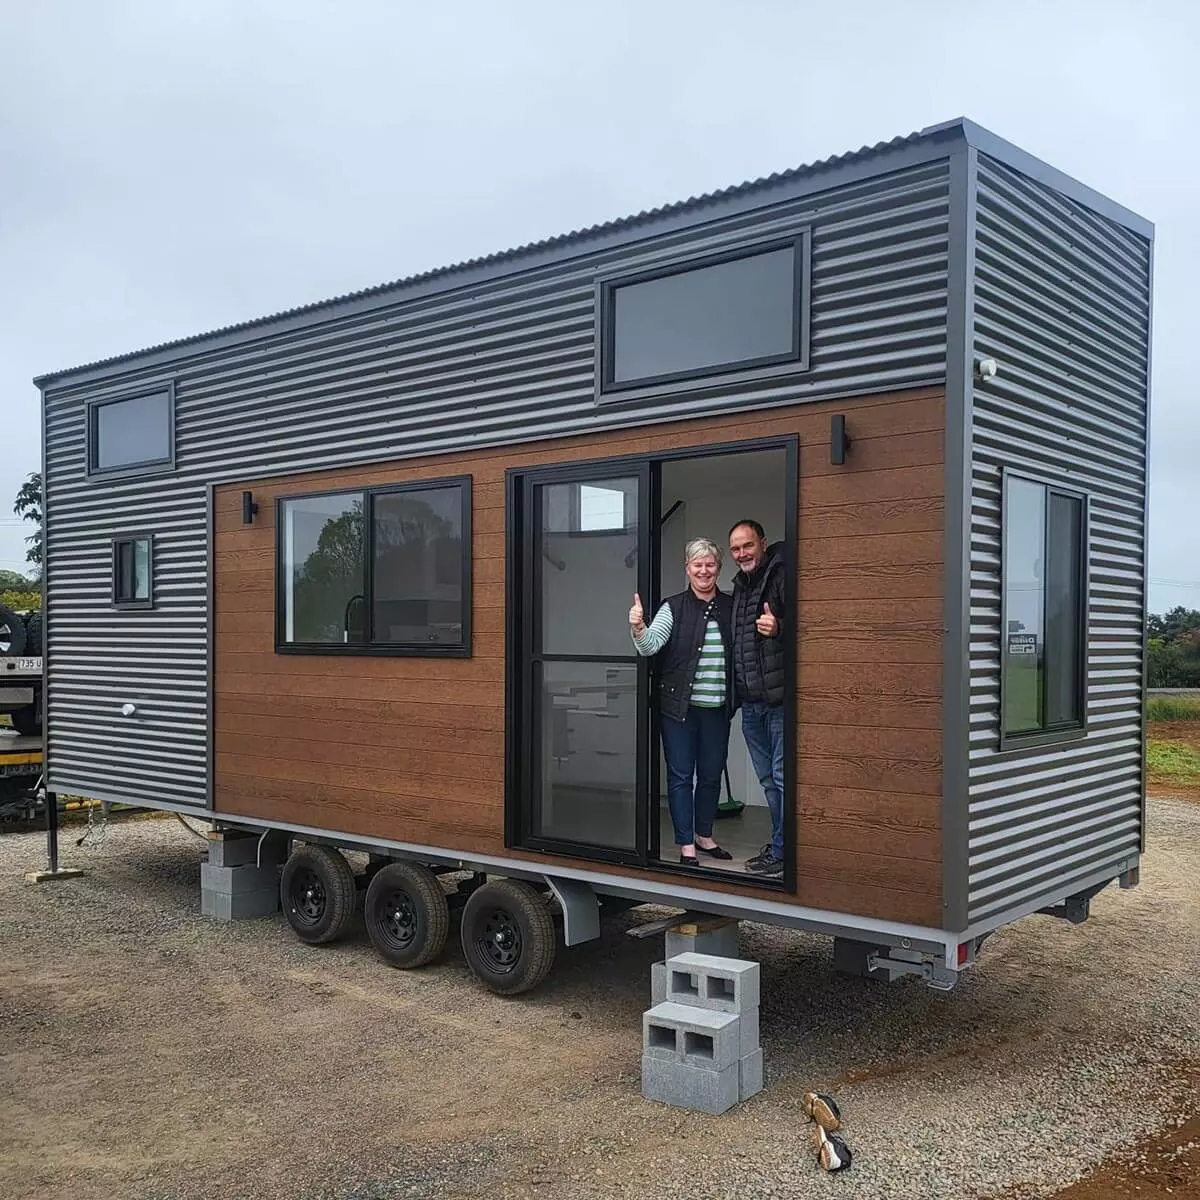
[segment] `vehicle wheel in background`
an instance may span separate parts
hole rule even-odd
[[[450,912],[446,895],[434,873],[422,864],[398,861],[378,868],[367,889],[364,904],[364,918],[367,934],[378,953],[391,965],[401,968],[419,967],[435,959],[443,951],[450,927]]]
[[[26,630],[24,618],[6,606],[0,604],[0,656],[19,656],[25,653],[26,641]]]

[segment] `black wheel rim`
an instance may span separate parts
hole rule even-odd
[[[505,909],[495,908],[486,913],[483,918],[480,932],[476,939],[476,944],[484,962],[496,974],[506,974],[514,970],[522,956],[522,941],[520,927],[511,913]]]
[[[327,898],[323,882],[317,872],[310,869],[301,869],[293,878],[291,892],[291,902],[293,912],[300,923],[307,926],[315,925],[320,922],[326,910]]]
[[[6,620],[0,623],[0,653],[8,653],[11,648],[13,640],[13,631],[10,625]]]
[[[379,927],[385,941],[394,948],[400,950],[408,949],[418,937],[420,930],[420,921],[417,909],[410,895],[401,889],[392,889],[382,899],[379,914]]]

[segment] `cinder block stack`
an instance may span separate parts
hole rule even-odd
[[[216,830],[208,835],[208,859],[201,866],[201,914],[223,922],[263,916],[277,912],[280,906],[279,887],[280,867],[287,856],[287,839],[280,835],[269,835],[260,842],[257,836]]]
[[[759,1041],[760,965],[740,959],[686,951],[669,958],[662,965],[663,998],[643,1015],[642,1095],[647,1099],[717,1115],[759,1092],[763,1085],[763,1056]]]

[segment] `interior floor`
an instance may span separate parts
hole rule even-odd
[[[769,810],[764,806],[747,805],[736,815],[719,816],[714,824],[713,839],[734,857],[729,861],[715,860],[703,854],[698,855],[702,868],[745,876],[745,865],[748,859],[755,857],[771,837],[771,824]],[[669,811],[664,800],[660,808],[660,854],[664,862],[678,863],[678,853],[674,843],[674,833]]]

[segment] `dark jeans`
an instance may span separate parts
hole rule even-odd
[[[772,850],[775,857],[783,858],[784,728],[784,711],[782,706],[771,707],[761,703],[745,703],[741,706],[743,735],[756,773],[765,795],[772,820]]]
[[[693,843],[696,836],[711,838],[720,791],[720,783],[726,759],[730,723],[724,709],[690,706],[684,721],[663,716],[660,723],[667,768],[668,802],[674,828],[675,843],[682,846]]]

